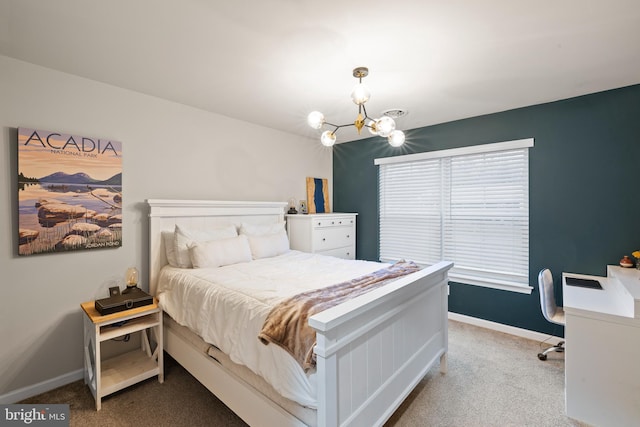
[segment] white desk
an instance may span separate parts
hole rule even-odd
[[[607,277],[590,276],[563,272],[563,303],[566,316],[565,334],[566,342],[565,365],[565,387],[566,409],[568,416],[595,426],[640,426],[640,270],[613,266],[607,266]],[[602,290],[566,285],[566,276],[599,280]]]

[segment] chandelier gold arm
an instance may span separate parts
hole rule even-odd
[[[365,126],[365,119],[361,113],[359,113],[354,123],[354,125],[356,128],[359,134],[361,133],[361,129]]]

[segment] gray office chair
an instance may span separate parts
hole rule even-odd
[[[557,306],[555,300],[553,278],[550,269],[544,269],[539,272],[538,279],[541,309],[544,316],[548,321],[560,325],[565,325],[565,314],[563,308]],[[565,341],[561,341],[556,345],[550,347],[538,354],[538,358],[543,361],[547,359],[547,354],[554,351],[557,352],[564,352],[564,345]]]

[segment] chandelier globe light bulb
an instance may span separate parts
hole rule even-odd
[[[369,100],[370,96],[370,92],[368,88],[362,83],[358,83],[354,88],[351,94],[351,98],[356,105],[361,105],[365,103]]]
[[[391,118],[387,116],[383,116],[376,121],[376,128],[378,135],[384,137],[388,137],[395,129],[395,121]]]
[[[403,145],[405,141],[405,135],[403,131],[399,130],[394,130],[388,137],[388,141],[391,146],[394,147],[399,147]]]
[[[307,122],[311,128],[318,130],[320,129],[325,122],[325,118],[323,114],[318,111],[314,111],[309,114],[307,118]]]
[[[324,146],[329,147],[333,146],[335,144],[336,140],[336,136],[334,132],[327,130],[322,133],[321,137],[321,141]]]

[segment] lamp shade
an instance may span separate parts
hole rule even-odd
[[[129,267],[126,272],[125,277],[126,275],[126,281],[127,287],[133,287],[137,286],[138,282],[138,271],[136,267]]]

